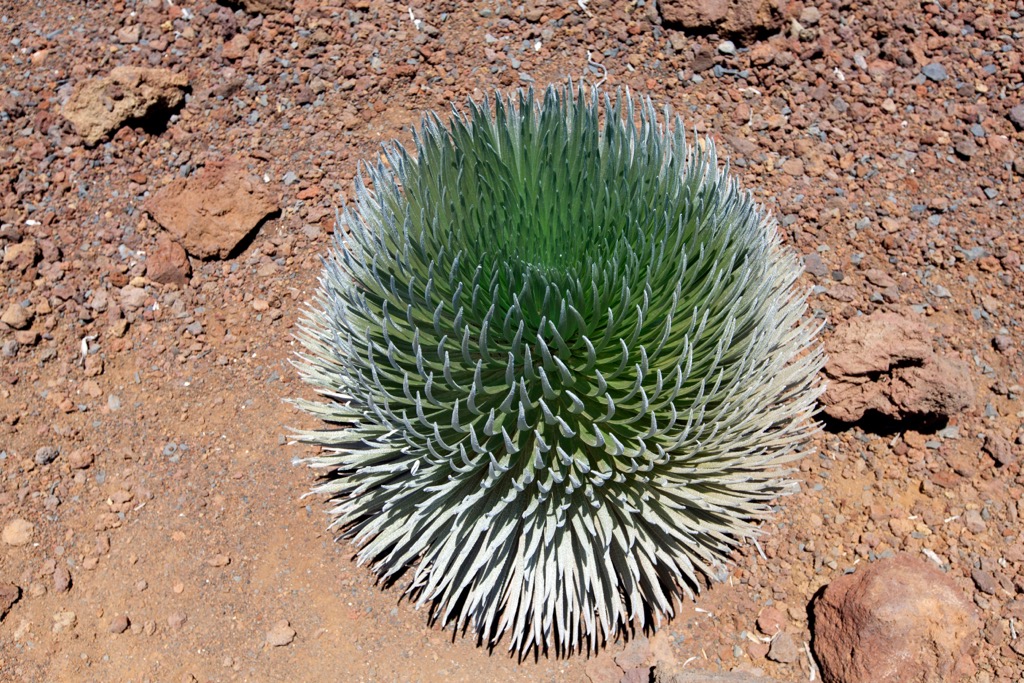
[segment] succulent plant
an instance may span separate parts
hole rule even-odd
[[[409,569],[408,591],[444,625],[470,629],[491,646],[507,631],[512,651],[591,649],[622,630],[672,615],[680,596],[693,597],[702,576],[716,576],[733,547],[755,536],[772,500],[794,487],[788,476],[811,435],[822,355],[814,339],[819,326],[804,318],[805,294],[796,288],[800,262],[782,243],[772,220],[719,164],[710,139],[688,145],[681,122],[626,94],[610,98],[571,84],[549,88],[537,103],[532,90],[469,105],[446,125],[431,113],[414,134],[415,157],[397,142],[384,146],[383,158],[366,168],[373,189],[360,179],[299,335],[305,349],[297,361],[303,376],[326,400],[299,403],[328,427],[300,432],[302,440],[323,448],[309,463],[329,471],[314,491],[330,495],[334,529],[357,544],[359,554],[387,584]]]

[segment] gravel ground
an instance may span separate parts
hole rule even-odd
[[[676,661],[707,670],[758,670],[781,681],[808,680],[808,604],[819,589],[861,563],[903,552],[934,561],[973,600],[983,621],[970,681],[1019,681],[1024,675],[1024,565],[1021,376],[1021,195],[1024,155],[1023,3],[848,2],[784,3],[773,26],[688,28],[670,9],[689,3],[616,1],[507,3],[267,0],[264,14],[202,0],[83,3],[59,1],[0,4],[0,308],[0,585],[17,585],[20,596],[0,623],[0,679],[20,681],[579,681],[596,675],[585,657],[517,659],[478,647],[473,637],[437,630],[394,589],[382,591],[327,530],[323,501],[302,497],[315,475],[290,463],[307,452],[288,442],[287,427],[310,424],[284,400],[309,394],[290,365],[294,329],[330,241],[336,208],[350,195],[358,160],[372,158],[386,139],[404,140],[423,113],[520,85],[603,80],[670,104],[698,134],[713,136],[743,182],[778,217],[786,242],[806,257],[809,314],[827,320],[825,339],[854,316],[881,310],[925,319],[937,350],[968,364],[974,404],[940,425],[873,421],[826,425],[816,455],[800,462],[801,493],[782,500],[760,546],[737,551],[730,579],[706,591],[660,631]],[[274,209],[242,241],[204,259],[183,256],[154,217],[157,197],[227,160]],[[65,117],[67,103],[86,81],[122,66],[155,67],[179,74],[181,103],[160,102],[97,140]],[[785,662],[772,660],[755,622],[769,606],[795,646]],[[89,116],[114,113],[128,95],[115,87]]]

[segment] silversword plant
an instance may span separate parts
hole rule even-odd
[[[366,170],[373,188],[357,180],[355,202],[342,213],[337,240],[302,328],[300,371],[326,400],[299,403],[328,428],[301,432],[302,439],[323,449],[308,462],[329,472],[315,491],[331,496],[334,528],[357,543],[359,556],[387,583],[408,569],[408,591],[446,625],[471,629],[490,645],[507,632],[511,651],[592,649],[621,630],[673,614],[675,600],[699,589],[698,574],[715,577],[734,545],[754,537],[770,501],[794,487],[787,477],[811,435],[822,355],[813,338],[820,327],[804,318],[805,296],[795,285],[801,270],[795,255],[782,246],[774,223],[719,165],[710,139],[688,144],[680,121],[626,95],[613,98],[570,85],[549,88],[539,104],[531,90],[456,111],[447,126],[430,114],[415,135],[415,156],[395,142],[385,147],[383,158]]]

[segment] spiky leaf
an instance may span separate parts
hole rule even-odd
[[[793,254],[782,247],[773,222],[719,165],[710,140],[688,145],[681,123],[628,96],[611,99],[570,86],[549,89],[539,104],[530,90],[455,112],[448,126],[430,114],[415,136],[415,156],[394,142],[368,171],[372,190],[358,180],[355,205],[344,210],[339,237],[303,326],[301,374],[329,400],[302,404],[330,428],[301,433],[306,442],[324,447],[311,463],[330,472],[316,491],[332,496],[334,525],[360,547],[359,556],[386,580],[412,566],[410,590],[446,624],[471,628],[490,643],[508,631],[512,651],[552,646],[561,651],[596,645],[630,623],[673,614],[673,599],[696,590],[698,572],[711,576],[736,543],[753,536],[770,500],[789,490],[788,467],[800,455],[811,429],[821,352],[812,342],[817,326],[803,320],[804,296],[794,288],[801,269]]]

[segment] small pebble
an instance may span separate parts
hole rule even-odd
[[[1009,112],[1009,118],[1014,125],[1019,130],[1024,130],[1024,104],[1018,104],[1011,108]]]
[[[772,640],[766,657],[770,660],[782,663],[790,663],[795,662],[800,658],[801,650],[792,635],[784,631],[780,631]]]
[[[17,518],[8,523],[0,534],[0,537],[6,545],[18,547],[26,545],[30,543],[32,539],[35,527],[33,523],[23,519]]]
[[[758,630],[768,636],[772,636],[781,631],[785,623],[785,618],[781,611],[774,607],[768,606],[761,610],[757,618],[756,623]]]
[[[292,643],[296,634],[295,630],[291,628],[288,620],[282,619],[274,624],[270,631],[267,632],[266,637],[267,644],[273,647],[281,647],[286,646]]]
[[[58,566],[53,573],[53,588],[55,593],[64,593],[70,590],[72,583],[71,575],[68,569],[63,566]]]
[[[803,8],[799,16],[799,23],[806,27],[815,26],[820,22],[821,16],[821,11],[816,7],[810,5]]]
[[[217,554],[207,560],[207,564],[212,567],[222,567],[226,566],[230,563],[230,559],[227,555],[221,554]]]
[[[927,78],[932,81],[937,82],[945,81],[948,77],[945,67],[941,63],[933,62],[926,65],[921,69],[921,73]]]
[[[978,154],[980,149],[977,143],[972,138],[964,138],[956,143],[955,150],[958,156],[964,159],[969,159]]]
[[[42,466],[50,464],[56,459],[59,454],[59,450],[57,448],[50,446],[45,446],[38,449],[35,454],[34,458],[35,464]]]
[[[124,615],[119,615],[112,619],[108,627],[108,631],[113,634],[120,634],[127,630],[130,624],[128,617]]]
[[[804,268],[807,273],[819,278],[825,277],[829,271],[828,267],[817,253],[813,252],[804,256]]]
[[[84,469],[89,467],[94,461],[94,455],[89,449],[74,449],[67,457],[67,462],[72,469]]]
[[[52,631],[55,633],[61,633],[73,630],[77,622],[77,616],[74,612],[66,610],[61,610],[53,615],[53,624]]]
[[[980,569],[973,569],[971,576],[978,590],[989,595],[994,595],[998,588],[998,584],[991,572]]]

